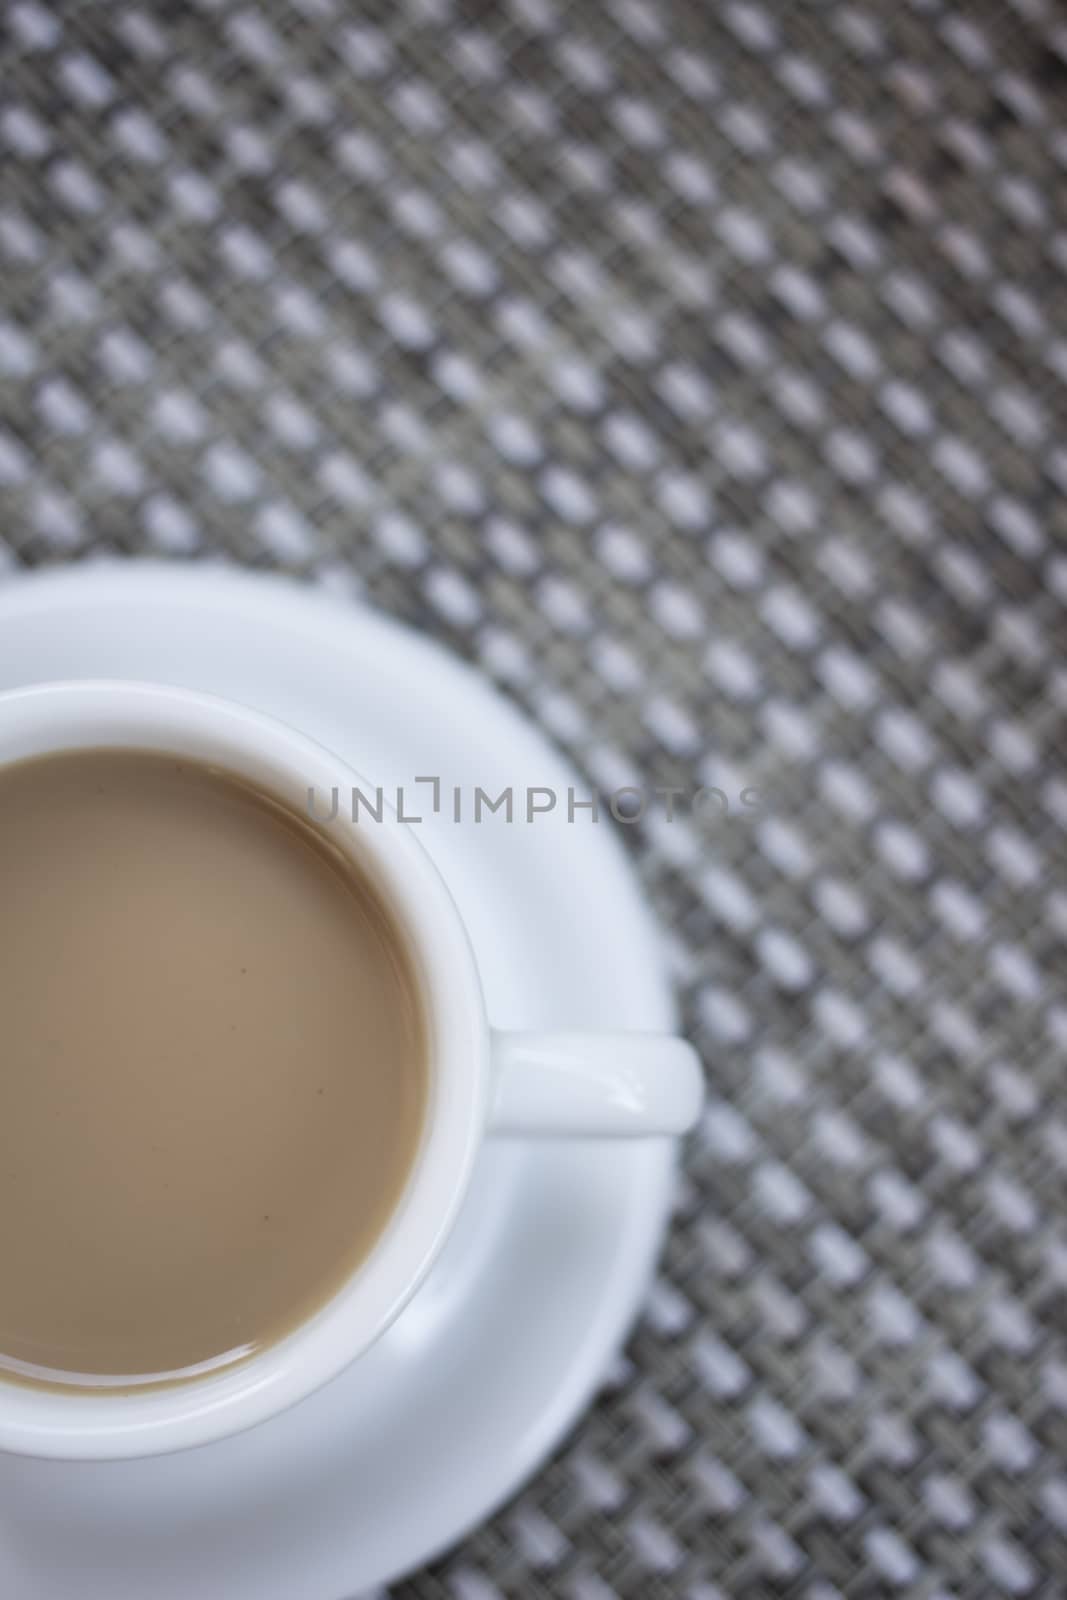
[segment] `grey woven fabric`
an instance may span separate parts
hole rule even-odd
[[[521,1499],[436,1568],[396,1588],[399,1597],[736,1600],[1045,1595],[1067,1593],[1067,874],[1063,849],[1067,480],[1067,13],[1053,0],[790,0],[571,0],[95,4],[62,6],[7,3],[0,124],[0,544],[7,571],[109,551],[234,559],[349,588],[446,641],[491,674],[566,747],[592,783],[759,788],[765,813],[650,815],[625,835],[670,936],[690,1029],[707,1053],[713,1108],[689,1152],[683,1203],[646,1315],[596,1410]]]

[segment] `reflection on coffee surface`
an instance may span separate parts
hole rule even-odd
[[[428,1094],[427,1023],[415,965],[405,934],[374,884],[307,821],[243,782],[194,762],[140,752],[101,750],[44,757],[0,768],[0,1374],[33,1383],[133,1386],[235,1361],[282,1338],[322,1306],[367,1256],[397,1203],[416,1158]]]

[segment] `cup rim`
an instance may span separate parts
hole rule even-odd
[[[421,1144],[401,1197],[371,1251],[327,1302],[283,1338],[234,1366],[161,1387],[124,1391],[53,1390],[0,1378],[0,1450],[61,1459],[116,1459],[162,1453],[207,1443],[261,1422],[312,1393],[365,1351],[394,1319],[424,1279],[446,1240],[467,1187],[487,1117],[490,1090],[489,1032],[481,984],[469,938],[451,893],[412,829],[383,797],[382,820],[367,826],[343,823],[332,841],[374,878],[408,935],[427,1010],[430,1080]],[[129,748],[180,754],[208,762],[254,783],[299,812],[311,789],[373,792],[374,786],[327,747],[287,724],[234,701],[173,685],[123,680],[95,679],[43,683],[0,693],[0,768],[24,756],[90,748]]]

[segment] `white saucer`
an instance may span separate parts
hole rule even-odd
[[[661,1242],[672,1190],[674,1145],[658,1140],[629,1144],[497,1142],[486,1151],[454,1239],[426,1285],[376,1348],[328,1387],[272,1422],[218,1445],[142,1462],[74,1465],[0,1457],[0,1594],[41,1600],[341,1600],[388,1582],[440,1553],[516,1491],[586,1407],[636,1313]],[[410,784],[416,775],[439,774],[444,785],[583,786],[538,732],[470,670],[422,638],[376,615],[276,580],[211,569],[109,564],[14,581],[0,588],[0,690],[45,679],[112,675],[169,681],[228,695],[293,722],[338,751],[373,782]],[[666,1028],[674,1022],[655,932],[622,852],[607,826],[552,816],[510,825],[429,820],[421,832],[460,904],[479,956],[492,1018],[501,1025]]]

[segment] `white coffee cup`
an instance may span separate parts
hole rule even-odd
[[[385,807],[381,823],[332,827],[330,839],[374,875],[412,944],[430,1017],[430,1096],[420,1147],[401,1199],[371,1253],[329,1302],[284,1339],[235,1366],[165,1386],[123,1392],[35,1387],[0,1378],[0,1450],[67,1459],[108,1459],[155,1454],[208,1442],[258,1423],[306,1396],[366,1350],[405,1306],[441,1251],[464,1197],[480,1143],[486,1135],[676,1136],[691,1127],[699,1115],[703,1091],[699,1060],[688,1043],[665,1035],[504,1033],[490,1028],[470,939],[447,888],[413,831]],[[307,814],[308,794],[370,786],[327,749],[288,726],[235,703],[173,687],[129,682],[85,681],[42,685],[0,694],[0,765],[64,750],[119,748],[173,753],[218,766],[271,793],[300,814]]]

